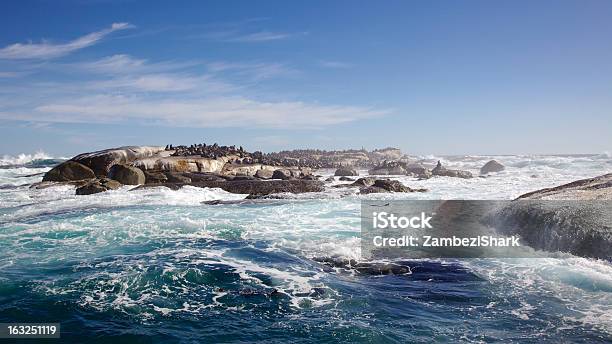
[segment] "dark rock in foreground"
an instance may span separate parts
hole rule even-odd
[[[567,252],[579,256],[612,260],[612,173],[602,176],[581,180],[555,187],[535,191],[523,195],[491,216],[488,222],[501,232],[507,234],[517,234],[533,248],[542,250]]]
[[[518,197],[518,199],[559,199],[594,200],[598,199],[607,200],[612,200],[612,173],[601,176],[579,180],[573,182],[550,188],[538,190],[524,194]]]
[[[73,181],[96,178],[95,177],[94,171],[88,167],[80,163],[73,161],[66,161],[56,166],[45,174],[42,181],[54,181],[56,182]]]
[[[503,165],[495,160],[491,160],[482,166],[480,170],[480,174],[486,174],[494,172],[499,172],[504,170],[505,169],[504,165]]]

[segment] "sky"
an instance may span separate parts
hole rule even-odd
[[[397,147],[410,154],[518,154],[599,153],[612,152],[612,1],[379,1],[139,1],[83,0],[61,1],[0,1],[0,156],[43,151],[55,156],[69,156],[82,152],[127,145],[152,145],[210,143],[243,145],[249,151],[303,148],[337,149]]]

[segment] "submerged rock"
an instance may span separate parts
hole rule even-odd
[[[80,180],[89,179],[95,178],[95,174],[93,170],[86,166],[80,163],[73,161],[69,160],[60,164],[49,171],[43,176],[43,181],[53,181],[57,182],[72,181]]]
[[[495,160],[491,160],[482,166],[480,170],[480,174],[486,174],[494,172],[499,172],[504,170],[505,166]]]

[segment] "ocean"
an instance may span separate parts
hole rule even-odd
[[[41,175],[63,159],[40,153],[0,158],[0,322],[60,322],[62,342],[87,343],[310,342],[334,343],[483,342],[612,342],[612,267],[611,262],[550,253],[539,259],[434,259],[403,262],[409,272],[398,275],[366,275],[350,269],[328,267],[316,261],[321,258],[360,259],[360,202],[364,199],[512,199],[523,193],[612,172],[611,155],[420,157],[434,162],[440,159],[446,167],[470,170],[474,173],[492,157],[506,166],[506,170],[484,178],[465,179],[442,177],[419,181],[411,177],[399,177],[406,186],[430,189],[424,193],[358,195],[346,188],[329,188],[324,192],[258,202],[206,205],[201,202],[213,200],[239,200],[245,197],[216,189],[185,187],[177,191],[157,187],[132,191],[129,187],[90,196],[76,196],[71,186],[32,189],[28,186],[43,179]],[[334,171],[323,171],[326,177]]]

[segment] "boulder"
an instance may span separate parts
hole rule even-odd
[[[292,171],[288,169],[278,169],[273,172],[272,179],[276,179],[287,180],[294,178],[295,178],[295,173],[292,173]]]
[[[344,176],[343,176],[339,178],[339,181],[355,181],[354,179]]]
[[[52,169],[45,174],[42,181],[53,181],[57,182],[72,181],[80,180],[89,179],[95,178],[95,174],[93,170],[86,166],[80,163],[71,160],[62,163]]]
[[[504,165],[503,165],[495,160],[491,160],[482,166],[480,170],[480,174],[486,174],[494,172],[499,172],[504,170],[505,169]]]
[[[167,176],[163,173],[158,171],[143,171],[145,175],[145,183],[149,184],[154,183],[163,183],[168,181],[168,180]]]
[[[111,167],[108,173],[108,177],[121,183],[125,185],[136,185],[145,184],[146,179],[143,171],[136,167],[120,164],[118,164]]]
[[[255,176],[256,177],[262,179],[271,179],[273,176],[274,172],[270,170],[266,169],[260,169],[256,171]]]
[[[76,188],[76,195],[88,195],[117,189],[121,187],[121,183],[117,182],[117,181],[106,178],[101,178],[92,180],[83,186]]]
[[[80,154],[70,160],[78,162],[91,168],[98,177],[106,177],[110,171],[110,169],[113,165],[122,164],[129,164],[137,159],[141,159],[151,157],[159,153],[164,151],[164,147],[146,146],[128,146],[124,147],[114,148],[93,152]]]
[[[347,168],[339,168],[335,171],[334,175],[337,176],[357,176],[360,174],[355,169]]]

